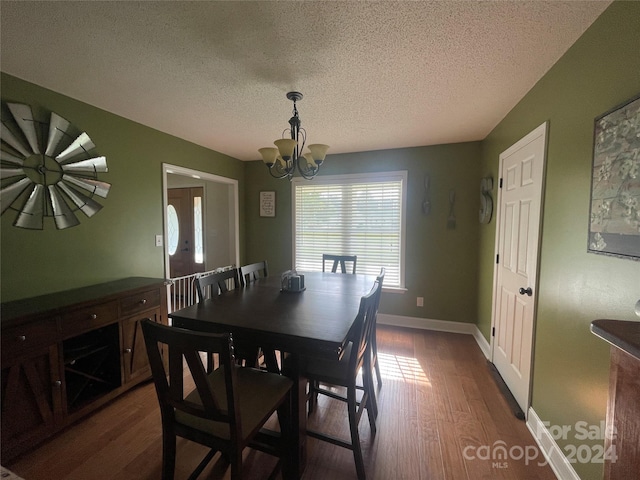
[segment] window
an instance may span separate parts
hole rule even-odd
[[[177,213],[175,207],[172,205],[167,205],[167,221],[168,243],[168,253],[170,256],[174,255],[177,250],[179,238],[179,221]]]
[[[322,253],[348,255],[357,255],[357,273],[377,275],[382,267],[386,269],[385,286],[404,288],[404,245],[406,188],[407,172],[403,171],[353,175],[342,175],[315,177],[312,182],[294,177],[293,184],[294,262],[295,268],[305,271],[322,271]]]
[[[195,263],[200,264],[204,263],[203,244],[203,221],[202,196],[194,196],[193,199],[194,227],[194,259]]]

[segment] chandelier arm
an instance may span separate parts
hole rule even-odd
[[[319,170],[318,168],[310,168],[306,169],[306,171],[302,169],[301,165],[300,167],[300,162],[298,162],[297,165],[298,170],[300,174],[304,179],[308,180],[312,180],[317,174]],[[309,171],[313,172],[309,175],[308,173]]]
[[[280,179],[281,179],[291,175],[285,170],[280,170],[284,173],[280,174],[274,174],[273,172],[274,168],[272,167],[268,167],[268,170],[270,174],[273,178]]]
[[[295,163],[293,158],[287,161],[283,160],[281,161],[285,163],[284,165],[279,161],[277,159],[273,166],[269,169],[272,176],[279,179],[287,177],[291,178],[295,171]],[[275,174],[273,173],[275,170]]]
[[[306,132],[304,128],[300,127],[299,126],[296,141],[298,142],[296,146],[297,154],[297,160],[298,162],[301,157],[302,159],[303,152],[306,142]],[[300,141],[300,136],[302,138],[302,142],[300,145],[299,139]]]

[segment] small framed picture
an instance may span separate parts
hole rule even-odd
[[[260,191],[259,207],[260,217],[276,217],[276,191]]]

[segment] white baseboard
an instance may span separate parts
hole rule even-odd
[[[546,427],[531,406],[529,408],[526,424],[557,478],[561,480],[580,480],[580,478],[550,433],[547,427]]]
[[[491,357],[491,349],[490,344],[485,338],[478,328],[474,324],[475,328],[473,335],[477,343],[485,357],[485,358],[490,359]]]
[[[379,313],[377,317],[377,323],[384,325],[396,326],[430,330],[473,335],[484,356],[489,359],[490,353],[490,345],[479,330],[475,324],[471,323],[437,320],[396,315],[391,315]]]

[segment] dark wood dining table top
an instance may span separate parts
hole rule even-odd
[[[375,281],[375,276],[314,272],[305,272],[305,290],[301,292],[281,292],[281,276],[272,276],[256,281],[243,288],[231,290],[215,297],[174,312],[170,314],[174,325],[214,332],[232,332],[234,338],[291,353],[303,353],[307,355],[340,355],[348,339],[349,331],[358,312],[361,297],[369,292]]]

